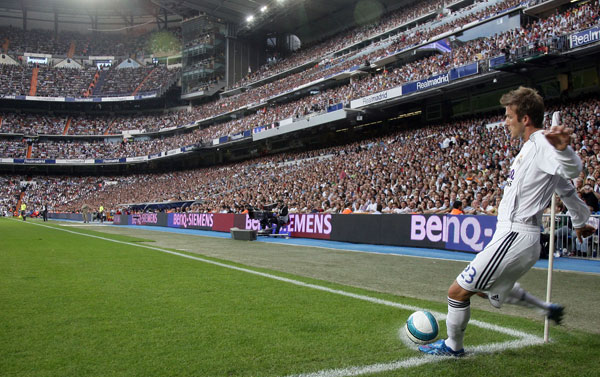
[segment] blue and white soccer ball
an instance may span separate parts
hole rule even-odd
[[[429,311],[417,311],[410,315],[406,323],[405,328],[406,334],[411,341],[418,344],[425,344],[433,342],[438,335],[439,327],[437,320]]]

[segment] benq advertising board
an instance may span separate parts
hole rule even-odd
[[[208,230],[224,232],[228,232],[234,227],[243,228],[245,215],[235,214],[205,213],[168,213],[168,219],[167,226],[171,227],[189,229]]]
[[[410,242],[416,246],[421,246],[471,252],[480,252],[490,241],[495,231],[497,218],[492,216],[446,215],[410,215]]]
[[[406,215],[374,215],[354,214],[348,215],[316,213],[302,214],[292,213],[289,217],[289,223],[281,229],[279,233],[294,237],[324,239],[345,242],[443,249],[479,253],[490,241],[495,231],[497,218],[493,216],[447,215],[424,215],[420,214]],[[154,225],[188,229],[197,229],[227,232],[233,227],[250,230],[260,230],[260,222],[240,214],[182,213],[127,215],[115,215],[113,223],[125,225]]]
[[[214,214],[210,213],[168,213],[168,226],[176,228],[208,230],[212,230],[213,225],[214,221]]]
[[[492,216],[446,215],[395,215],[391,214],[383,215],[333,215],[333,231],[330,239],[335,241],[404,246],[444,249],[476,253],[482,250],[489,242],[494,234],[497,218]]]

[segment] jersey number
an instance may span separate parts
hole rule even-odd
[[[468,284],[472,283],[477,272],[475,268],[470,265],[461,273],[461,278]],[[466,277],[465,279],[465,275],[469,278],[467,279]]]

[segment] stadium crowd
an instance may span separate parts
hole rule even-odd
[[[338,58],[330,62],[290,76],[238,96],[239,98],[222,101],[215,106],[221,111],[229,111],[251,103],[255,103],[271,96],[286,92],[293,88],[349,68],[367,60],[392,54],[399,50],[424,42],[436,36],[466,23],[489,16],[518,3],[516,0],[506,0],[489,6],[483,11],[474,14],[468,14],[460,19],[429,30],[424,26],[417,27],[396,36],[396,40],[391,47],[383,45],[366,56],[359,54],[351,59],[346,56]],[[136,87],[127,81],[131,80],[140,83],[143,77],[136,79],[137,72],[112,70],[102,91],[109,95],[130,94]],[[91,80],[81,86],[71,87],[71,81],[75,81],[80,77],[75,77],[70,81],[68,73],[65,81],[59,79],[65,75],[65,71],[57,71],[58,78],[47,80],[56,83],[49,86],[54,91],[50,93],[60,92],[62,88],[71,88],[64,92],[74,96],[82,95],[89,86]],[[327,46],[339,46],[345,40],[354,40],[354,32],[347,32],[340,42],[337,37],[327,39]],[[420,3],[415,9],[431,11],[431,4]],[[29,85],[21,89],[21,95],[27,95]],[[401,21],[390,15],[388,21],[397,23]],[[416,12],[407,12],[401,17],[408,17]],[[156,85],[150,88],[144,87],[144,90],[156,90]],[[377,26],[370,25],[373,30],[380,30]],[[23,76],[23,72],[14,72],[18,76]],[[313,57],[322,56],[315,51]],[[1,93],[4,85],[0,85]],[[89,76],[83,73],[84,77]]]
[[[305,102],[318,103],[318,108],[324,109],[331,103],[330,98],[343,102],[397,86],[404,83],[425,78],[435,74],[444,72],[456,66],[502,54],[504,49],[509,45],[513,49],[520,46],[529,46],[554,37],[590,27],[598,21],[598,6],[597,2],[560,14],[556,14],[522,28],[488,38],[473,40],[461,46],[456,45],[451,53],[438,54],[383,73],[352,80],[349,85],[351,90],[344,86],[328,91],[326,95],[310,99],[299,100]],[[310,82],[338,70],[336,67],[330,67],[314,77],[313,70],[308,70],[262,86],[232,97],[225,97],[194,109],[198,119],[206,119],[241,108],[247,105],[264,102],[270,98],[286,92],[293,88]],[[352,60],[350,66],[362,61],[365,56]],[[396,51],[402,47],[392,46],[388,51]],[[305,108],[296,106],[299,114]],[[376,56],[368,55],[366,60]],[[371,54],[380,54],[379,50]],[[224,131],[219,135],[228,135]],[[244,130],[238,128],[235,132]],[[513,5],[509,2],[506,6]]]
[[[288,57],[278,59],[277,56],[268,63],[262,66],[254,72],[249,73],[246,77],[232,85],[230,89],[244,86],[307,63],[316,59],[320,56],[326,56],[332,53],[381,33],[417,19],[425,15],[439,10],[445,3],[441,0],[434,1],[420,1],[385,15],[380,19],[373,23],[348,29],[341,32],[336,35],[314,43],[298,50]]]
[[[448,213],[459,204],[465,214],[496,214],[509,167],[521,144],[510,140],[502,126],[502,114],[488,117],[455,121],[316,151],[282,154],[231,165],[171,173],[107,177],[33,177],[33,182],[24,190],[20,176],[0,176],[0,214],[13,210],[21,191],[29,208],[40,209],[45,203],[55,212],[79,212],[83,204],[100,205],[119,210],[129,203],[196,200],[188,211],[241,213],[249,205],[258,206],[283,199],[293,213]],[[508,0],[491,5],[483,11],[469,13],[451,23],[429,28],[423,25],[370,45],[365,50],[323,60],[309,69],[251,89],[239,95],[218,100],[192,109],[158,115],[65,115],[0,112],[0,133],[17,133],[27,135],[111,135],[127,130],[151,132],[192,123],[259,103],[263,105],[248,115],[176,135],[136,139],[85,141],[71,140],[1,139],[0,158],[60,158],[79,159],[142,156],[210,140],[289,118],[300,118],[324,112],[327,107],[446,72],[451,68],[503,54],[509,59],[525,46],[543,53],[562,36],[597,25],[600,11],[597,0],[557,13],[502,34],[463,43],[451,43],[451,53],[440,51],[426,58],[396,67],[354,76],[349,83],[283,104],[270,104],[268,100],[303,85],[356,66],[392,55],[411,47],[428,42],[449,31],[519,4],[517,0]],[[574,148],[584,163],[584,171],[573,181],[578,193],[596,214],[600,212],[600,100],[596,97],[584,101],[551,106],[547,113],[560,109],[565,124],[575,128]],[[411,17],[395,12],[376,24],[350,30],[274,64],[266,65],[233,86],[244,86],[312,59],[331,53],[435,10],[439,3],[429,8],[418,2]],[[94,94],[121,95],[156,90],[172,80],[175,72],[162,67],[145,67],[122,70],[112,69],[102,72],[103,79]],[[38,72],[36,96],[87,96],[90,83],[101,73],[96,69],[49,68],[41,65]],[[0,95],[30,95],[32,66],[0,65]],[[66,43],[55,41],[46,45],[38,43],[36,48],[64,50]]]
[[[145,156],[149,154],[157,153],[174,149],[188,145],[189,136],[178,135],[167,138],[156,138],[148,140],[138,141],[129,141],[126,139],[120,142],[106,142],[101,140],[93,141],[51,140],[32,144],[32,149],[31,158],[83,159],[104,158],[117,158],[137,156]],[[23,152],[27,150],[26,144],[21,143],[21,151],[20,158],[25,157]]]
[[[130,34],[124,35],[120,33],[99,32],[86,34],[73,31],[59,31],[56,37],[46,30],[26,30],[9,26],[1,26],[0,32],[2,42],[8,41],[5,53],[13,55],[21,55],[26,52],[49,54],[56,56],[67,56],[73,45],[73,56],[87,57],[92,56],[139,57],[148,56],[153,53],[166,51],[179,52],[181,44],[181,28],[171,28],[167,31],[149,32],[141,34]],[[167,32],[170,38],[162,38]]]
[[[94,91],[94,95],[120,96],[131,95],[139,88],[139,92],[146,92],[155,91],[168,82],[179,72],[178,68],[170,70],[165,66],[161,65],[156,67],[141,67],[135,68],[111,69],[107,71],[101,88],[99,92]]]
[[[88,67],[83,69],[73,68],[53,68],[40,65],[38,73],[37,80],[36,96],[55,97],[71,97],[78,98],[83,97],[85,92],[88,88],[98,70],[94,67]],[[30,81],[25,89],[31,86]],[[30,95],[28,91],[26,95]]]
[[[379,42],[380,48],[367,47],[373,51],[369,53],[350,54],[330,60],[304,71],[250,90],[240,95],[220,100],[197,109],[203,118],[234,110],[252,103],[258,103],[302,85],[358,65],[365,61],[372,61],[433,39],[442,34],[474,21],[483,19],[519,4],[518,0],[506,0],[489,4],[481,11],[468,13],[468,9],[461,10],[465,15],[457,19],[435,27],[441,21],[437,20],[413,28],[394,36],[392,44]],[[598,20],[598,5],[596,1],[585,5],[576,10],[554,15],[531,26],[490,38],[475,41],[460,49],[456,48],[452,54],[452,66],[463,64],[470,61],[483,59],[493,54],[499,54],[502,49],[509,47],[513,49],[593,25]],[[373,35],[438,9],[441,4],[421,2],[404,9],[387,15],[381,21],[356,29],[351,29],[320,44],[297,55],[323,56],[323,45],[340,49],[346,44]],[[82,96],[90,85],[92,73],[69,69],[47,69],[41,69],[41,81],[38,95],[58,96]],[[131,71],[110,70],[101,91],[95,90],[97,95],[116,95],[131,94],[142,83],[141,91],[155,90],[170,79],[169,75],[163,68],[144,81],[145,74],[137,75],[138,71],[145,73],[145,68]],[[31,70],[25,67],[21,70],[14,68],[2,68],[8,71],[0,81],[0,92],[9,95],[16,94],[27,95],[29,86],[26,78]],[[269,72],[277,71],[276,67],[270,67]],[[80,81],[82,85],[72,85]],[[291,58],[291,62],[300,58]]]
[[[431,61],[423,60],[404,65],[397,78],[401,82],[408,82],[425,78],[450,68],[501,54],[504,48],[510,46],[513,50],[517,47],[533,45],[551,38],[591,27],[597,23],[599,11],[598,2],[586,4],[574,10],[569,10],[561,14],[556,14],[520,28],[487,38],[470,41],[462,45],[456,44],[451,52],[437,55]],[[302,85],[361,64],[365,61],[371,62],[415,45],[427,42],[442,34],[459,26],[497,13],[501,9],[507,9],[519,2],[507,0],[486,9],[486,13],[478,13],[466,16],[452,23],[428,30],[409,30],[390,45],[374,51],[367,55],[361,55],[352,59],[340,58],[338,63],[328,64],[323,67],[319,66],[249,90],[244,93],[218,100],[211,109],[204,109],[203,114],[215,115],[237,109],[249,104],[263,102],[274,96],[280,95]]]
[[[57,135],[63,133],[65,125],[66,117],[56,116],[46,113],[42,114],[36,113],[1,112],[0,115],[0,133],[15,133],[27,135],[50,134]]]
[[[170,149],[209,140],[226,135],[232,135],[257,126],[270,125],[282,119],[303,117],[324,111],[328,106],[338,103],[348,103],[353,99],[447,71],[452,67],[464,64],[471,60],[483,59],[500,53],[502,46],[513,46],[528,45],[541,40],[588,27],[598,21],[598,2],[561,12],[521,28],[488,38],[471,41],[454,49],[450,54],[438,54],[377,74],[371,74],[354,77],[350,83],[285,104],[265,106],[248,116],[196,130],[187,134],[147,141],[141,141],[122,145],[113,143],[102,146],[98,143],[78,147],[69,142],[54,142],[52,146],[36,145],[33,156],[55,153],[57,158],[79,158],[84,155],[88,158],[115,157],[121,153],[139,153],[143,155],[159,152],[161,147]],[[88,117],[73,117],[68,134],[105,134],[134,129],[148,132],[191,123],[199,119],[206,119],[256,100],[252,93],[266,91],[279,83],[287,83],[289,78],[256,89],[235,97],[224,98],[215,102],[193,108],[191,112],[169,113],[158,117],[145,115],[120,116],[110,120],[103,118],[95,120]],[[67,120],[63,117],[53,118],[29,115],[2,114],[0,132],[10,132],[30,134],[40,134],[45,133],[62,134]],[[61,143],[66,146],[64,150],[60,150]],[[100,153],[94,156],[89,153]]]
[[[22,141],[16,140],[3,140],[0,144],[0,156],[7,158],[24,158],[26,151],[26,143]]]
[[[312,69],[305,73],[303,71],[303,76],[313,76],[315,72],[322,71],[325,66],[326,71],[318,76],[323,77],[331,73],[349,68],[364,60],[372,61],[377,57],[381,58],[413,46],[423,43],[451,30],[456,29],[471,22],[484,19],[521,3],[517,0],[505,0],[494,2],[486,5],[484,10],[477,12],[472,10],[479,2],[459,10],[457,14],[465,14],[456,20],[444,22],[444,13],[440,12],[444,2],[418,2],[384,16],[380,21],[361,27],[350,29],[305,50],[300,50],[291,56],[276,63],[271,62],[262,66],[256,71],[250,74],[234,84],[231,88],[248,85],[284,71],[304,64],[337,51],[343,50],[347,47],[415,20],[427,14],[438,13],[438,17],[428,22],[420,24],[406,31],[399,33],[388,39],[374,43],[366,47],[372,51],[366,56],[360,52],[357,58],[348,61],[347,57],[357,52],[350,53],[340,57],[323,60]],[[393,47],[388,47],[390,39],[393,41]]]
[[[29,94],[29,89],[31,85],[31,81],[32,71],[31,67],[25,67],[18,65],[0,64],[0,97],[6,96],[27,95]]]
[[[136,130],[143,132],[154,132],[167,128],[181,126],[192,123],[193,116],[185,111],[171,111],[166,113],[152,114],[122,114],[108,115],[100,113],[96,114],[87,114],[51,115],[35,113],[20,113],[4,112],[0,113],[0,133],[12,133],[28,135],[60,135],[64,133],[66,124],[70,120],[66,135],[100,135],[119,134],[123,131]]]
[[[96,67],[78,68],[59,68],[42,66],[38,67],[38,72],[35,95],[49,97],[67,97],[80,98],[89,96],[88,88],[95,86],[93,94],[97,96],[128,96],[133,94],[139,86],[139,92],[148,92],[157,91],[165,85],[170,84],[179,73],[179,68],[168,69],[162,65],[155,67],[123,68],[113,68],[100,72]],[[32,66],[0,64],[1,73],[0,82],[0,96],[17,95],[29,96],[31,91],[33,70]],[[96,74],[103,76],[98,85],[94,84]]]
[[[510,140],[502,124],[503,115],[492,115],[484,118],[458,120],[449,123],[399,131],[390,135],[314,151],[281,154],[230,165],[161,174],[145,174],[96,178],[82,177],[34,178],[36,185],[26,190],[25,201],[35,207],[47,202],[54,211],[77,212],[83,204],[118,209],[120,204],[180,200],[197,200],[194,210],[210,212],[230,211],[239,213],[249,204],[256,206],[284,200],[292,212],[319,212],[340,213],[346,210],[357,213],[447,213],[457,200],[462,201],[464,213],[494,213],[501,197],[510,165],[520,148],[520,141]],[[549,113],[560,109],[565,124],[575,129],[574,148],[584,162],[584,171],[574,182],[579,192],[591,206],[598,208],[600,169],[600,98],[594,97],[586,100],[548,107]],[[2,177],[3,198],[15,198],[20,193],[19,176]],[[595,195],[585,195],[590,186]]]

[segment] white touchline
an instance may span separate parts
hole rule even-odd
[[[278,276],[207,259],[180,253],[156,247],[141,244],[122,241],[112,239],[32,222],[19,222],[22,223],[45,227],[52,229],[121,244],[144,248],[162,252],[214,265],[260,276],[304,287],[344,296],[373,303],[411,311],[426,310],[418,307],[385,300],[335,289]],[[419,366],[424,364],[448,360],[449,358],[425,355],[387,363],[381,363],[363,366],[355,366],[346,368],[323,370],[311,373],[293,375],[287,377],[337,377],[356,376]],[[520,348],[543,343],[543,339],[539,337],[520,331],[472,319],[469,324],[515,337],[517,339],[508,341],[471,347],[466,349],[469,356],[479,354],[497,352],[509,349]],[[430,311],[438,320],[444,320],[446,315],[438,312]]]

